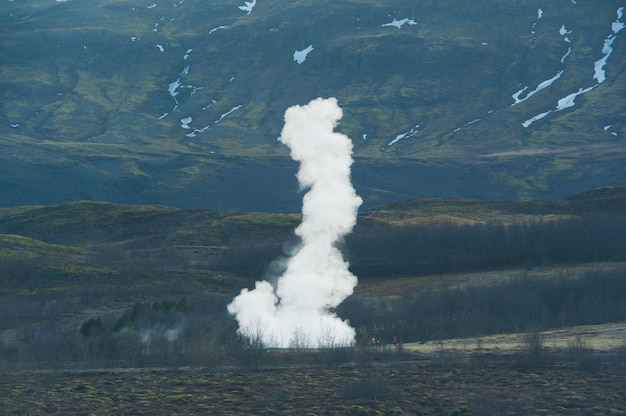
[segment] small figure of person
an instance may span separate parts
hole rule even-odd
[[[376,345],[376,341],[375,337],[371,337],[369,341],[371,346],[375,346]]]
[[[395,335],[392,340],[392,342],[394,346],[397,345],[398,341],[397,337]]]

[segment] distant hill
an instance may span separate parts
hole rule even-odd
[[[43,255],[59,253],[78,255],[104,247],[112,247],[120,251],[147,250],[171,248],[212,247],[221,250],[241,244],[269,246],[277,242],[280,246],[295,238],[293,232],[302,219],[299,214],[230,212],[179,209],[161,206],[127,205],[88,201],[82,201],[50,206],[0,207],[0,257],[31,258],[35,252]],[[621,219],[626,211],[626,187],[612,187],[599,189],[575,195],[563,200],[547,202],[535,201],[484,201],[454,198],[435,199],[419,198],[373,208],[359,214],[357,229],[376,229],[380,226],[405,227],[443,223],[458,225],[485,222],[505,223],[524,222],[529,219],[579,217],[589,214],[598,214]]]
[[[345,114],[339,129],[355,143],[354,183],[367,208],[414,197],[455,197],[497,200],[524,198],[553,200],[596,187],[625,184],[626,80],[623,4],[612,0],[548,3],[537,1],[391,0],[382,3],[364,0],[316,1],[242,0],[138,4],[115,0],[31,0],[0,3],[0,206],[54,204],[89,199],[128,204],[157,204],[183,208],[277,212],[299,212],[300,197],[294,175],[297,167],[278,140],[286,108],[320,96],[336,96]]]

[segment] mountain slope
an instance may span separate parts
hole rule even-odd
[[[291,212],[300,209],[294,174],[296,167],[279,141],[285,108],[321,96],[336,96],[345,113],[339,129],[351,137],[355,145],[354,182],[367,207],[417,196],[504,199],[523,197],[554,199],[597,186],[622,184],[624,179],[625,59],[623,4],[612,0],[545,3],[538,1],[388,1],[384,4],[363,0],[321,1],[227,1],[132,4],[117,0],[83,1],[32,0],[0,4],[0,72],[0,142],[5,150],[0,157],[0,205],[48,204],[88,198],[127,203],[156,203],[183,207]]]

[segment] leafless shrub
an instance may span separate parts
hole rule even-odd
[[[523,350],[520,359],[520,364],[524,366],[534,367],[544,364],[547,357],[546,356],[542,334],[534,330],[526,335],[523,340]]]

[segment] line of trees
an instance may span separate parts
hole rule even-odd
[[[359,228],[345,240],[352,271],[361,278],[374,277],[412,276],[444,273],[463,272],[525,266],[626,260],[626,218],[599,214],[590,214],[566,219],[542,219],[511,223],[494,222],[457,225],[450,223],[430,224],[405,227],[393,227]]]
[[[565,276],[550,278],[525,276],[504,280],[500,284],[486,286],[478,285],[429,291],[413,296],[409,295],[398,299],[359,299],[351,297],[338,307],[338,315],[348,319],[362,337],[369,336],[390,340],[395,336],[406,342],[414,342],[502,333],[526,332],[571,326],[626,321],[626,268],[618,267],[603,271],[590,271],[577,278]]]
[[[569,217],[565,219],[540,219],[509,223],[493,222],[468,224],[440,223],[405,226],[359,226],[346,239],[344,249],[352,271],[360,278],[410,276],[498,269],[502,268],[604,261],[626,261],[626,217],[603,214],[587,214],[580,217]],[[262,241],[237,241],[229,247],[218,263],[220,269],[253,278],[260,278],[276,258],[283,253],[281,242],[275,239]]]
[[[357,345],[355,349],[330,349],[316,356],[295,344],[291,352],[272,357],[273,352],[236,334],[237,324],[225,310],[231,296],[213,297],[209,303],[202,295],[176,300],[166,299],[136,302],[125,310],[88,318],[80,325],[73,321],[15,327],[0,340],[0,369],[48,368],[74,366],[86,367],[209,366],[218,371],[223,366],[239,365],[243,368],[260,370],[267,363],[273,360],[290,363],[308,362],[322,365],[366,359],[379,350],[368,348],[368,340],[373,337],[388,345],[395,336],[403,342],[433,341],[456,337],[489,335],[495,333],[530,332],[553,328],[620,321],[626,321],[626,267],[615,267],[607,270],[590,272],[576,278],[565,275],[554,278],[524,276],[502,280],[500,284],[485,286],[466,286],[405,295],[401,298],[349,298],[335,311],[357,329]],[[4,316],[8,319],[31,320],[28,316]],[[402,352],[392,347],[392,352]],[[61,305],[63,297],[56,304]]]

